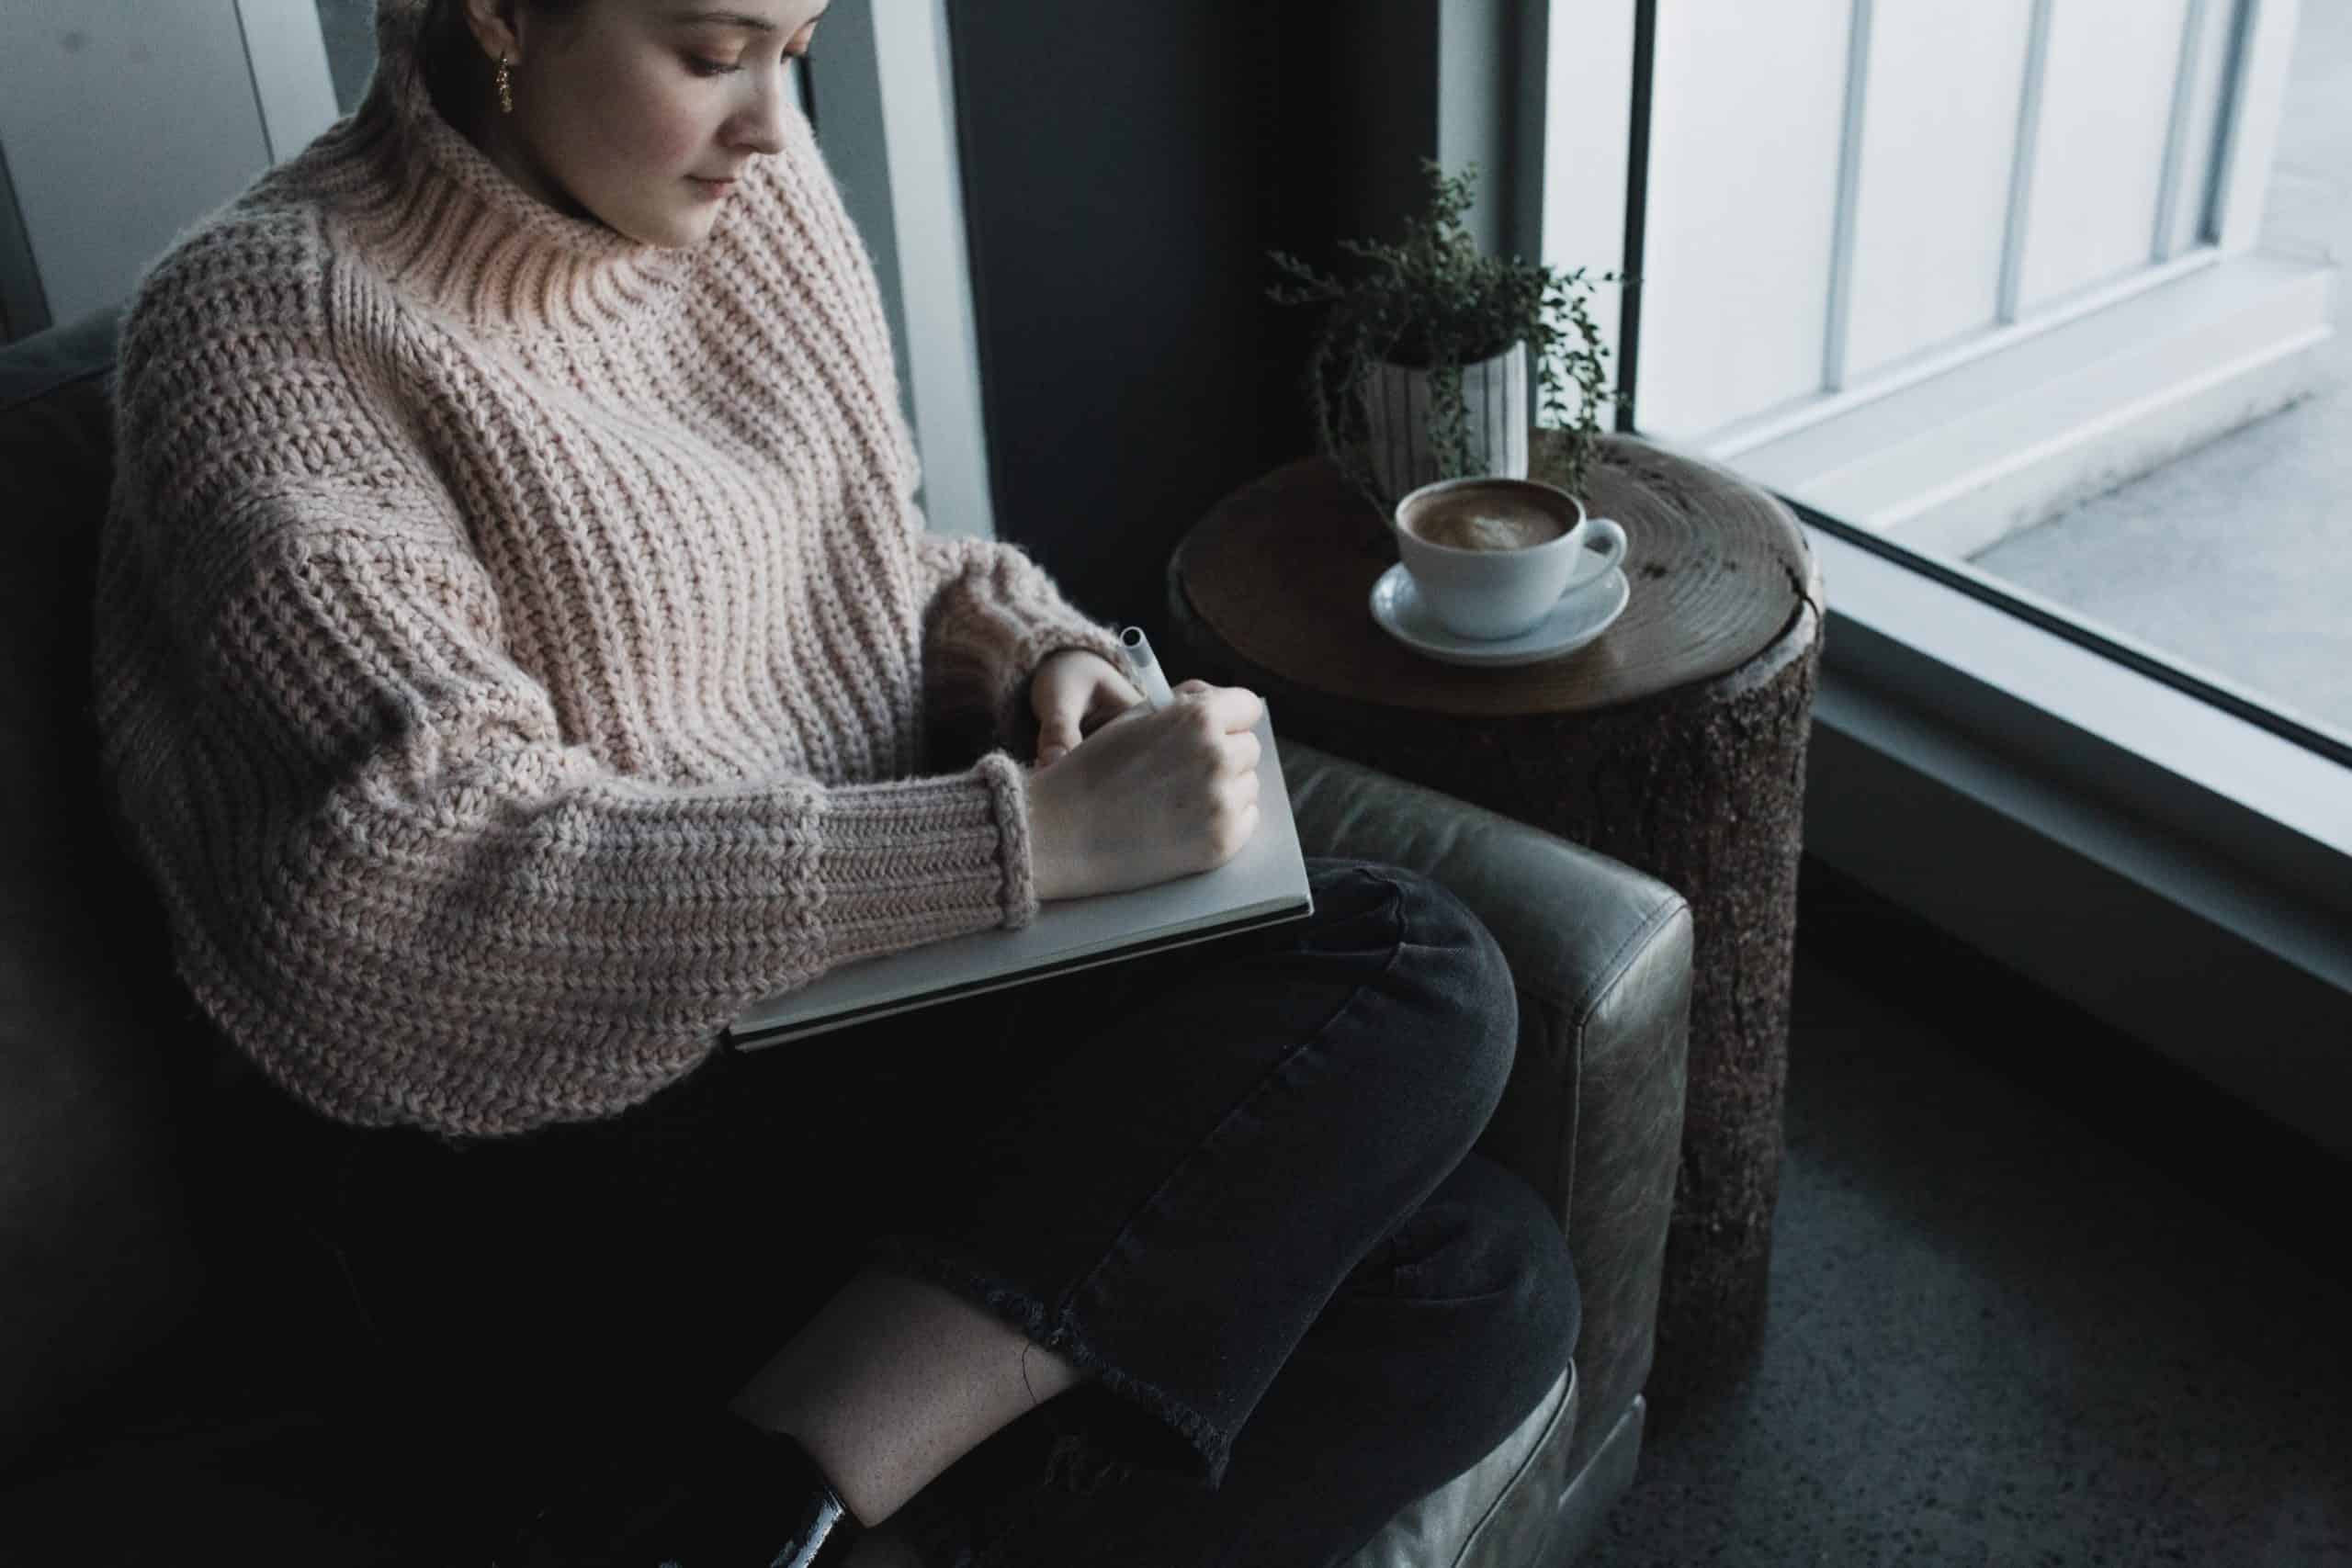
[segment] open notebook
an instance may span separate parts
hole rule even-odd
[[[1300,919],[1314,912],[1306,867],[1276,749],[1269,707],[1254,731],[1260,742],[1258,826],[1250,841],[1232,860],[1212,870],[1139,889],[1043,904],[1032,924],[1016,931],[995,928],[837,966],[806,986],[755,1003],[734,1020],[723,1037],[738,1048],[753,1049],[915,1009],[1099,964]]]

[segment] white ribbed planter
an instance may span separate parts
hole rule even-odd
[[[1498,355],[1462,367],[1467,469],[1464,477],[1486,474],[1523,479],[1529,475],[1531,415],[1526,344],[1522,341]],[[1366,380],[1364,394],[1369,435],[1367,457],[1374,477],[1392,501],[1442,477],[1429,434],[1432,371],[1382,363]]]

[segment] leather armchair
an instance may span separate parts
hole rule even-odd
[[[172,969],[159,906],[114,842],[100,804],[86,675],[96,537],[109,483],[116,313],[109,309],[0,350],[0,810],[16,829],[0,840],[0,1275],[9,1292],[0,1347],[0,1561],[178,1562],[199,1541],[253,1561],[337,1565],[407,1561],[397,1499],[416,1453],[379,1415],[380,1384],[338,1350],[350,1298],[287,1210],[226,1175],[234,1163],[202,1113],[213,1086],[207,1053],[178,1048],[200,1025]],[[1515,1076],[1479,1147],[1529,1179],[1566,1226],[1579,1276],[1584,1322],[1566,1372],[1524,1425],[1476,1467],[1398,1515],[1360,1553],[1351,1568],[1523,1568],[1572,1562],[1634,1472],[1680,1128],[1693,931],[1690,905],[1665,885],[1556,837],[1305,747],[1283,743],[1281,761],[1307,852],[1381,860],[1433,874],[1481,916],[1509,954],[1523,1023]]]

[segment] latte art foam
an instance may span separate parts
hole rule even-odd
[[[1415,536],[1429,542],[1453,548],[1482,551],[1520,549],[1549,543],[1567,532],[1569,525],[1544,506],[1515,496],[1472,491],[1451,496],[1442,496],[1415,510],[1405,525]]]

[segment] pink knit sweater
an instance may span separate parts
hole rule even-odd
[[[616,1114],[688,1073],[746,1004],[848,963],[1035,916],[1024,767],[1030,674],[1058,648],[1120,657],[1115,633],[1080,615],[1016,546],[927,533],[874,273],[805,119],[790,115],[786,150],[755,164],[699,247],[651,248],[532,199],[442,118],[409,71],[418,0],[379,0],[378,70],[356,110],[177,240],[144,276],[120,325],[117,474],[102,540],[95,627],[96,718],[120,829],[167,906],[179,974],[220,1031],[283,1088],[334,1119],[488,1135]],[[929,773],[927,739],[951,728],[996,747],[966,772]]]

